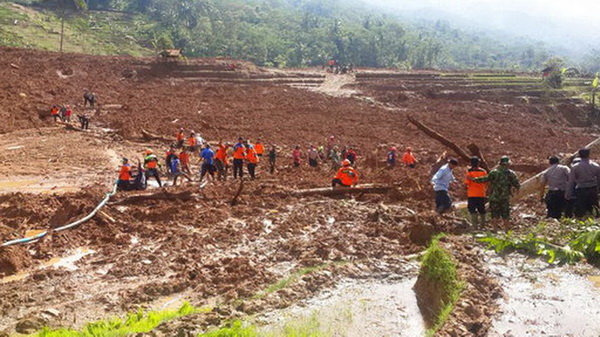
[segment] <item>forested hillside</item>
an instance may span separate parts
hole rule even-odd
[[[461,31],[446,22],[416,23],[401,21],[392,13],[377,12],[360,3],[333,0],[94,0],[89,0],[85,10],[70,3],[67,22],[77,21],[77,28],[83,35],[86,28],[93,32],[103,31],[99,24],[105,15],[114,17],[119,12],[118,22],[131,19],[131,25],[125,24],[120,31],[111,28],[98,43],[111,40],[106,35],[113,33],[140,47],[122,50],[95,48],[105,53],[143,54],[143,50],[156,50],[170,47],[183,48],[186,56],[228,56],[252,61],[260,65],[286,67],[319,65],[329,58],[335,58],[343,62],[372,67],[395,67],[407,69],[440,68],[490,68],[520,70],[537,69],[549,55],[542,46],[516,41],[500,41]],[[61,14],[61,3],[53,0],[27,4],[47,13]],[[13,42],[0,32],[4,44],[36,46],[25,38]]]

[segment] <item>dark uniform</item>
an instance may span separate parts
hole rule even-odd
[[[472,181],[479,182],[489,182],[489,205],[492,218],[498,218],[509,219],[510,215],[510,196],[511,198],[513,188],[518,189],[520,188],[520,184],[516,175],[512,170],[508,169],[508,165],[509,161],[507,157],[503,157],[499,167],[490,171],[488,175],[483,177],[475,178]]]

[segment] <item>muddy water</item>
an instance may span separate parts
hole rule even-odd
[[[593,284],[594,277],[582,276],[569,266],[559,267],[552,267],[538,259],[528,259],[516,254],[507,255],[504,259],[490,254],[488,261],[488,267],[498,278],[506,294],[506,299],[500,300],[500,313],[493,323],[489,337],[552,336],[600,337],[600,289]]]
[[[261,329],[266,332],[277,332],[291,326],[309,326],[317,329],[326,336],[362,337],[370,336],[387,337],[405,336],[410,337],[423,336],[426,328],[418,308],[415,295],[412,289],[417,277],[412,277],[402,280],[396,280],[389,282],[381,280],[346,280],[340,283],[333,289],[322,293],[316,297],[279,311],[275,311],[258,318],[258,324],[269,323]]]

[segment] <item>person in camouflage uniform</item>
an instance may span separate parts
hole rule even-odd
[[[510,215],[510,199],[513,189],[520,189],[520,184],[516,175],[513,171],[509,169],[510,161],[509,157],[503,156],[498,167],[490,171],[488,175],[483,177],[474,178],[470,179],[476,182],[489,182],[489,204],[492,218],[498,218],[509,219]]]

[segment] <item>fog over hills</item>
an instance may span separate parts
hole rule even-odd
[[[390,14],[414,20],[444,20],[459,28],[475,31],[486,31],[494,34],[522,38],[527,38],[542,41],[552,50],[558,54],[578,59],[590,52],[593,48],[600,49],[600,1],[590,0],[573,0],[569,1],[559,0],[529,0],[525,1],[513,0],[462,0],[458,1],[446,0],[370,0],[366,2],[377,7],[386,9]]]

